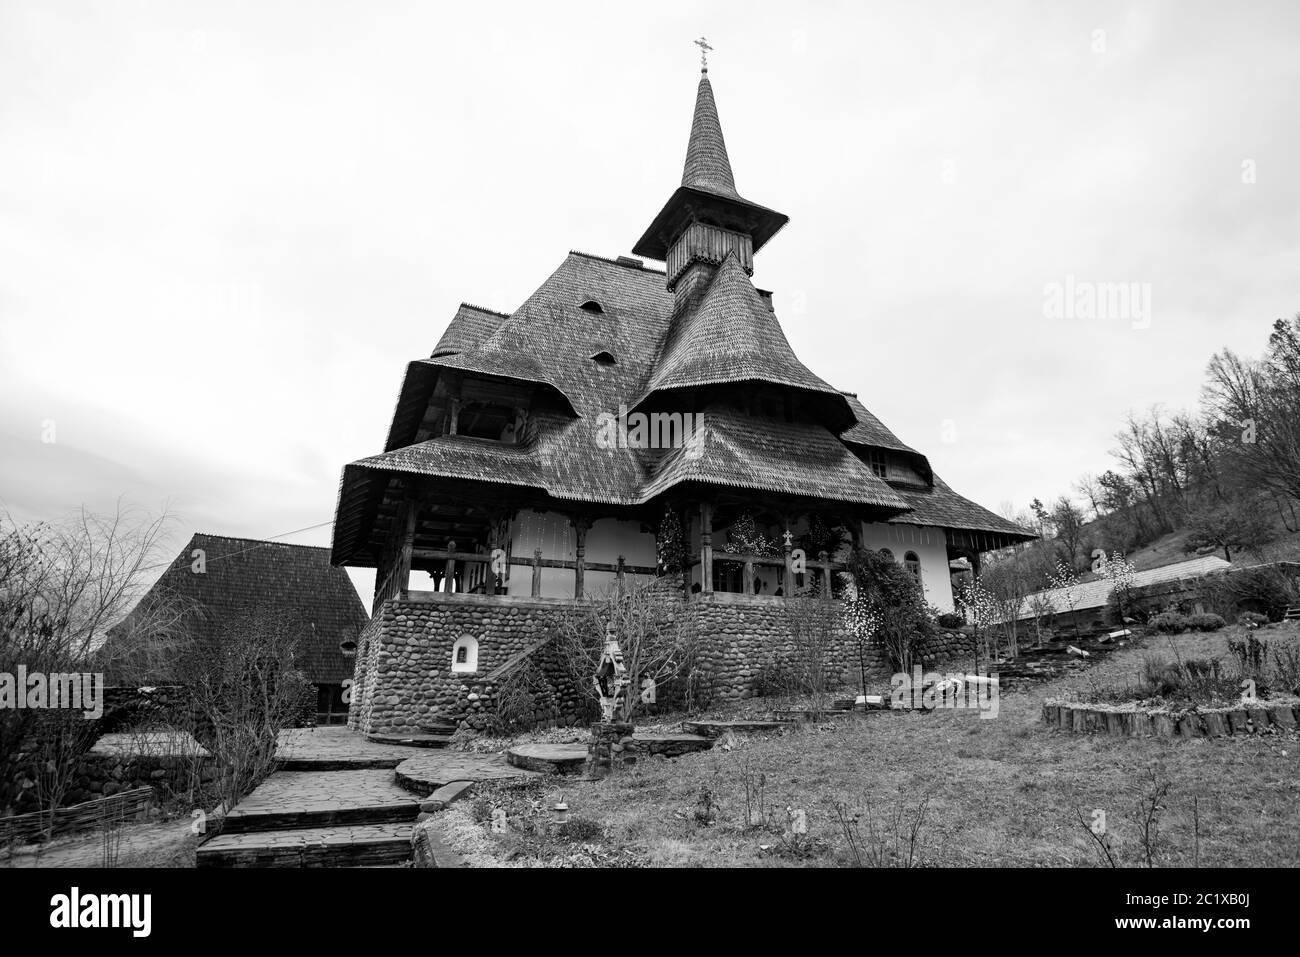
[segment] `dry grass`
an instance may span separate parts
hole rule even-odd
[[[974,712],[872,713],[781,734],[749,737],[732,752],[719,749],[629,769],[599,783],[550,778],[537,795],[549,805],[562,791],[574,814],[600,822],[605,835],[599,844],[614,862],[641,862],[654,866],[728,866],[841,865],[854,860],[836,811],[839,804],[858,811],[889,839],[890,822],[908,821],[922,802],[929,798],[915,856],[920,863],[935,866],[1070,866],[1099,864],[1100,856],[1077,814],[1105,810],[1110,843],[1121,866],[1145,862],[1138,810],[1144,795],[1167,780],[1170,789],[1161,803],[1155,861],[1158,865],[1300,866],[1300,843],[1293,838],[1300,820],[1300,743],[1295,734],[1185,740],[1078,735],[1049,730],[1039,721],[1042,700],[1072,690],[1084,694],[1092,681],[1123,681],[1141,667],[1142,654],[1159,653],[1169,642],[1158,637],[1120,650],[1085,674],[1003,695],[998,718],[981,720]],[[474,863],[496,863],[507,846],[514,863],[548,863],[545,843],[526,834],[493,835],[461,807],[453,840],[474,839]],[[769,827],[746,826],[746,773],[752,789],[762,774],[767,805],[777,810]],[[1226,634],[1176,636],[1174,643],[1185,658],[1226,654]],[[805,810],[808,827],[806,847],[792,848],[783,836],[786,807]],[[717,822],[701,825],[694,815],[702,787],[710,791]]]
[[[199,837],[191,832],[191,821],[185,819],[127,824],[120,829],[120,842],[116,849],[116,868],[194,868]],[[38,867],[42,868],[81,867],[99,868],[105,865],[102,833],[92,829],[42,845],[27,846],[0,863],[0,867]]]

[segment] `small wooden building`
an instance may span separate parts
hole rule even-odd
[[[327,548],[196,533],[137,605],[138,609],[159,601],[171,601],[186,609],[182,622],[187,638],[202,642],[218,641],[224,624],[248,615],[269,616],[300,633],[297,649],[299,667],[317,690],[316,715],[317,723],[343,723],[349,710],[343,694],[344,680],[352,678],[358,639],[368,620],[365,608],[346,570],[331,565]],[[109,640],[132,625],[134,613],[109,633]],[[155,680],[165,683],[169,676],[160,673]],[[165,660],[155,666],[165,670]]]

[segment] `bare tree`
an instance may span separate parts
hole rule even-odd
[[[170,520],[165,512],[158,516],[119,504],[114,514],[99,515],[83,509],[60,522],[18,525],[7,512],[0,516],[0,673],[16,674],[20,665],[27,673],[63,674],[102,670],[104,641],[109,627],[121,618],[144,590],[149,570],[158,566],[163,535]],[[34,785],[41,807],[51,811],[63,800],[75,764],[97,738],[98,722],[86,719],[81,710],[65,708],[0,709],[0,811],[12,807],[22,788],[19,777]],[[147,630],[143,625],[137,635],[143,638]]]

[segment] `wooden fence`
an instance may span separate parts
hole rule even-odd
[[[145,786],[54,810],[53,832],[55,836],[100,826],[104,822],[127,822],[142,814],[153,801],[153,788]],[[49,823],[49,811],[39,811],[0,818],[0,846],[16,843],[26,843],[43,833]]]

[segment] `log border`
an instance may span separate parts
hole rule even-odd
[[[1169,711],[1117,711],[1093,706],[1086,703],[1066,703],[1051,701],[1043,703],[1042,720],[1049,728],[1075,733],[1100,733],[1113,736],[1156,737],[1184,739],[1225,737],[1235,735],[1267,733],[1296,729],[1300,724],[1300,704],[1257,705],[1226,710],[1173,712]]]

